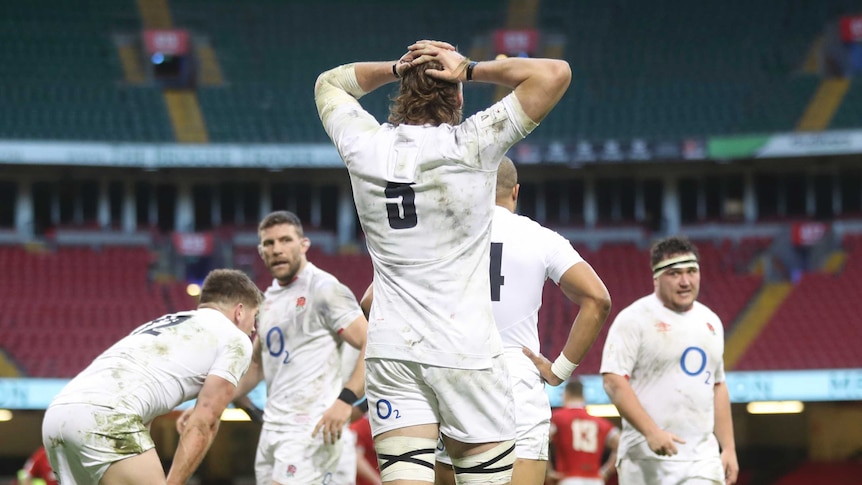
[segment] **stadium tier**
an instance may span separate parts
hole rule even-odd
[[[0,9],[0,105],[0,138],[11,139],[105,140],[157,142],[173,140],[172,130],[160,89],[156,86],[131,86],[123,84],[123,73],[112,34],[122,32],[140,32],[141,26],[133,0],[99,0],[82,5],[60,0],[41,0],[37,2],[4,2]]]
[[[108,346],[142,323],[166,313],[168,308],[157,287],[147,279],[152,256],[147,248],[106,248],[100,251],[78,248],[61,248],[54,252],[32,252],[16,247],[0,247],[0,292],[4,297],[0,302],[0,341],[7,354],[21,366],[22,374],[37,377],[72,377]]]
[[[7,297],[0,304],[0,342],[26,375],[36,376],[67,377],[73,375],[109,344],[141,323],[169,312],[193,308],[197,302],[186,293],[186,284],[177,282],[156,283],[151,281],[152,254],[145,248],[106,248],[100,251],[78,248],[61,248],[54,252],[29,252],[21,248],[0,247],[0,292]],[[760,286],[761,277],[737,272],[726,264],[735,254],[727,245],[717,246],[702,242],[701,249],[705,279],[701,299],[719,314],[727,328]],[[581,253],[603,278],[613,296],[614,304],[611,319],[627,304],[651,292],[652,284],[646,266],[648,254],[630,244],[606,245],[594,253],[584,248]],[[554,356],[561,350],[577,310],[552,283],[548,283],[540,316],[541,337],[544,353]],[[334,255],[312,249],[308,259],[321,268],[332,272],[360,298],[373,276],[370,259],[364,254]],[[264,290],[272,281],[253,248],[237,249],[235,261],[255,273],[258,285]],[[598,373],[605,331],[580,368],[585,373]]]
[[[793,131],[822,79],[802,70],[803,63],[828,22],[854,4],[848,0],[806,2],[730,0],[722,3],[669,0],[658,2],[578,2],[547,0],[539,2],[534,24],[543,46],[535,55],[561,56],[570,62],[574,75],[571,89],[534,135],[533,140],[651,139]],[[173,27],[188,29],[193,39],[206,39],[222,72],[222,83],[202,83],[196,90],[207,138],[213,142],[328,142],[316,116],[311,93],[315,77],[323,70],[345,62],[398,56],[416,37],[447,39],[478,59],[494,57],[493,32],[507,25],[506,5],[493,1],[419,3],[385,0],[370,2],[233,1],[175,0],[167,4]],[[126,83],[117,38],[139,39],[143,23],[135,1],[90,1],[87,8],[58,0],[7,2],[1,7],[4,28],[0,32],[0,104],[0,138],[162,142],[176,140],[161,87],[149,81]],[[829,128],[859,127],[857,114],[862,106],[862,86],[852,83]],[[493,96],[492,87],[470,86],[466,92],[466,114],[486,106]],[[386,116],[387,89],[371,95],[365,104],[379,119]],[[444,16],[447,7],[458,10],[458,15]],[[325,19],[325,29],[309,19]],[[138,62],[148,62],[140,51]]]
[[[757,339],[744,354],[736,367],[737,370],[763,370],[826,368],[862,368],[862,354],[859,350],[862,345],[862,332],[855,318],[862,310],[858,289],[862,284],[862,240],[859,236],[845,237],[844,246],[848,252],[845,266],[839,274],[809,273],[805,274],[770,320]]]
[[[559,108],[551,113],[542,136],[561,138],[573,134],[586,139],[709,135],[739,133],[762,133],[792,131],[819,83],[819,77],[799,73],[805,56],[829,20],[844,7],[851,8],[851,1],[802,2],[766,1],[688,2],[684,0],[665,0],[658,2],[572,2],[565,0],[546,0],[541,3],[540,28],[566,36],[565,57],[573,67],[573,84]],[[858,127],[858,120],[842,118],[836,120],[836,127],[849,123]]]
[[[197,301],[186,292],[186,282],[152,282],[153,253],[147,248],[105,248],[101,250],[62,247],[53,252],[35,252],[16,247],[0,247],[0,325],[0,344],[27,376],[71,377],[106,346],[144,321],[169,312],[193,308]],[[862,367],[859,349],[862,344],[862,333],[848,316],[862,313],[856,291],[862,284],[862,236],[848,236],[843,239],[848,256],[842,271],[836,275],[813,272],[804,274],[755,341],[749,347],[733,370],[766,370]],[[754,237],[739,244],[699,242],[704,279],[700,299],[720,316],[728,333],[762,286],[763,277],[740,269],[750,267],[754,257],[767,247],[770,240]],[[580,247],[580,253],[596,270],[608,287],[614,301],[609,323],[624,306],[653,291],[646,265],[649,253],[630,244],[608,244],[595,251]],[[546,286],[539,318],[541,345],[546,356],[560,353],[578,309],[550,281]],[[308,257],[317,266],[334,274],[360,298],[373,276],[369,257],[363,254],[333,255],[313,248]],[[262,290],[271,285],[271,279],[253,248],[238,248],[234,256],[237,266],[251,271]],[[582,363],[579,373],[598,374],[607,327]]]
[[[200,103],[212,141],[235,142],[329,142],[318,121],[312,97],[312,88],[318,74],[336,65],[359,60],[378,60],[381,55],[397,56],[406,51],[408,45],[419,38],[438,38],[448,40],[467,50],[475,32],[486,32],[502,24],[505,7],[495,1],[456,2],[448,1],[432,4],[394,1],[348,2],[263,1],[238,3],[230,0],[179,0],[170,2],[174,23],[210,37],[227,81],[224,85],[198,88]],[[364,103],[377,117],[386,118],[387,92],[373,93]],[[467,111],[475,111],[490,100],[490,96],[468,97]],[[442,16],[446,6],[459,10],[457,16]],[[322,28],[310,19],[325,19],[326,28]]]

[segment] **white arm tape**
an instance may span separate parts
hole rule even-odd
[[[567,359],[567,358],[561,351],[561,353],[554,362],[551,367],[551,372],[563,381],[567,381],[574,371],[578,366],[578,364],[573,363]]]

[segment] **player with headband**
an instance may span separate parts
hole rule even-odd
[[[604,349],[601,371],[606,391],[623,418],[623,429],[619,445],[617,465],[620,485],[655,483],[734,484],[738,471],[729,398],[723,363],[724,337],[722,323],[715,313],[697,301],[701,278],[697,248],[684,237],[672,237],[656,242],[650,251],[655,293],[638,300],[620,312],[610,328]]]

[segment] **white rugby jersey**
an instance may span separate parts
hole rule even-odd
[[[353,293],[330,274],[307,262],[304,268],[290,284],[283,287],[276,280],[266,291],[259,322],[258,335],[262,342],[261,354],[263,371],[267,386],[264,428],[276,430],[299,426],[313,426],[337,398],[343,386],[342,365],[342,347],[348,345],[339,334],[362,314]]]
[[[522,360],[525,366],[538,373],[534,365],[522,352],[523,346],[538,354],[540,349],[537,325],[545,279],[549,278],[558,284],[563,274],[574,265],[583,262],[582,258],[566,239],[554,231],[546,228],[527,217],[511,213],[507,208],[496,206],[494,214],[491,239],[491,262],[490,269],[491,297],[495,320],[508,358]]]
[[[76,377],[72,379],[54,399],[52,405],[70,403],[88,403],[140,415],[145,423],[173,409],[181,403],[198,395],[208,375],[216,375],[236,385],[249,366],[252,352],[251,340],[230,320],[217,310],[207,308],[167,315],[144,324],[106,350]]]
[[[676,444],[679,453],[672,457],[660,457],[650,450],[644,437],[624,419],[618,456],[634,459],[690,460],[717,457],[720,450],[714,433],[714,385],[725,380],[723,360],[724,340],[723,325],[715,313],[697,301],[691,310],[680,314],[666,307],[654,293],[638,300],[621,311],[610,328],[603,352],[601,371],[629,377],[629,382],[643,407],[659,427],[686,440],[686,444]]]
[[[524,113],[514,93],[457,125],[423,126],[380,124],[346,91],[356,92],[357,86],[319,88],[317,106],[324,126],[350,172],[354,200],[374,268],[374,301],[370,319],[366,357],[394,359],[454,368],[473,369],[490,368],[492,357],[501,353],[500,337],[494,328],[488,277],[490,236],[497,168],[505,152],[537,126]]]

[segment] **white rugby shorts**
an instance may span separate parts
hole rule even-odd
[[[605,482],[599,478],[570,477],[559,480],[557,485],[604,485]]]
[[[341,436],[342,446],[342,451],[331,483],[335,485],[356,485],[357,463],[356,444],[357,438],[356,434],[349,426],[345,426]]]
[[[647,459],[639,460],[621,459],[617,467],[619,485],[627,485],[679,484],[694,485],[724,485],[724,471],[720,459],[717,455],[715,458],[691,461]]]
[[[123,413],[107,407],[87,404],[58,404],[48,408],[45,413],[42,425],[42,436],[48,457],[56,476],[61,483],[70,484],[99,483],[109,466],[114,462],[141,454],[155,447],[154,443],[140,416],[133,414]]]
[[[515,406],[516,444],[516,458],[523,459],[547,461],[549,440],[551,411],[548,397],[544,389],[544,383],[532,362],[516,358],[506,358],[507,363],[510,374],[510,381]],[[436,460],[448,465],[452,464],[442,441],[438,441]]]
[[[335,484],[334,479],[338,466],[343,447],[343,441],[339,439],[335,444],[325,444],[320,430],[315,437],[311,436],[311,428],[299,427],[295,430],[269,430],[265,428],[261,430],[255,461],[255,476],[257,485],[272,485],[273,481],[284,485]]]
[[[440,432],[455,440],[467,443],[479,443],[500,442],[514,439],[515,435],[513,396],[509,385],[507,367],[502,356],[494,357],[491,369],[471,370],[431,366],[412,362],[375,359],[366,359],[366,393],[369,404],[369,419],[374,436],[393,430],[413,426],[439,423]]]

